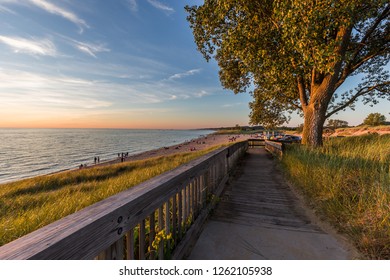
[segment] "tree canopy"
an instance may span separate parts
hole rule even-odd
[[[203,5],[187,7],[188,17],[198,49],[208,61],[213,57],[218,61],[221,85],[238,93],[248,91],[252,94],[254,100],[250,104],[251,111],[250,118],[252,124],[277,125],[287,121],[290,117],[286,113],[299,110],[304,116],[303,143],[315,146],[322,145],[322,131],[325,120],[334,114],[351,106],[360,98],[366,103],[376,103],[382,97],[390,100],[389,87],[389,75],[384,68],[389,61],[390,45],[390,3],[382,0],[320,0],[312,1],[290,0],[223,0],[205,0]],[[363,80],[354,88],[336,97],[335,92],[351,75],[363,74]]]
[[[371,113],[365,118],[363,124],[373,126],[375,126],[383,124],[386,122],[386,117],[383,115],[379,113]]]
[[[329,119],[327,125],[327,126],[332,128],[334,129],[342,127],[346,127],[348,126],[348,122],[346,121],[341,120],[337,119]]]

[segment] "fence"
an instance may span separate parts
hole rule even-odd
[[[164,174],[155,177],[133,188],[108,198],[31,233],[19,239],[0,247],[0,259],[180,259],[185,256],[190,246],[195,242],[208,213],[223,189],[231,169],[245,152],[248,147],[248,142],[240,142],[231,146],[222,148]]]
[[[251,148],[261,146],[265,146],[265,140],[263,139],[256,138],[252,139],[247,139],[249,148]]]
[[[282,157],[282,156],[284,149],[284,143],[279,142],[269,141],[266,140],[265,143],[265,149],[274,155],[279,156],[277,157]]]

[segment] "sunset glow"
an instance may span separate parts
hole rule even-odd
[[[196,48],[183,6],[202,4],[198,0],[178,1],[132,0],[114,1],[90,1],[0,0],[1,27],[0,38],[0,127],[113,128],[158,128],[175,129],[248,125],[250,93],[236,95],[222,88],[218,76],[218,67],[214,61],[207,63]],[[380,112],[390,119],[388,102],[382,102],[373,108],[358,105],[358,110],[342,113],[337,117],[355,125],[360,123],[369,112]],[[294,115],[289,125],[295,126],[303,122],[300,117]]]

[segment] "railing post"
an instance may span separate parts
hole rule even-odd
[[[134,229],[130,229],[126,234],[126,251],[127,259],[129,260],[133,260],[134,258]]]

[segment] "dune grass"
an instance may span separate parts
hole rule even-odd
[[[163,157],[159,157],[146,160],[120,163],[108,166],[79,170],[38,177],[0,185],[0,246],[5,244],[22,236],[83,208],[134,186],[151,178],[221,147],[221,145],[206,150],[188,153],[184,153]]]
[[[291,146],[283,156],[282,164],[290,181],[301,189],[318,213],[332,223],[337,229],[346,234],[352,239],[359,250],[367,257],[373,259],[390,259],[390,135],[378,135],[373,134],[363,136],[332,139],[325,143],[321,149],[311,150],[301,146]]]

